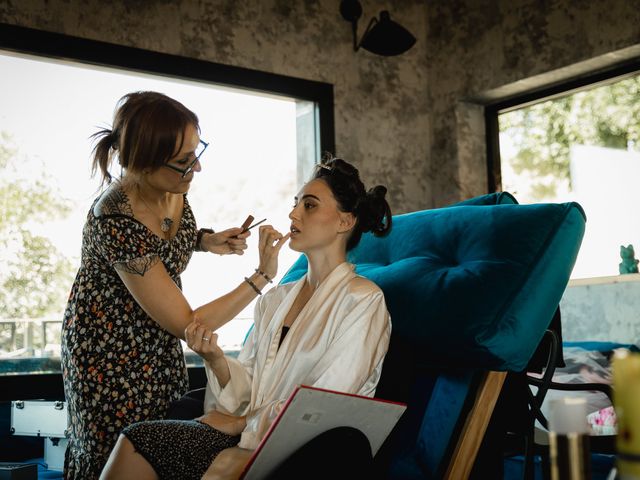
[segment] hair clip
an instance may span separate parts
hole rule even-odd
[[[330,171],[330,172],[333,171],[333,167],[321,163],[317,165],[317,166],[323,169]]]

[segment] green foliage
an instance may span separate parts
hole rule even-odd
[[[558,187],[563,183],[570,185],[570,146],[577,144],[623,149],[640,148],[640,76],[635,76],[612,84],[595,88],[568,96],[544,102],[503,114],[499,117],[501,137],[507,136],[517,151],[512,157],[503,156],[502,162],[507,162],[517,175],[527,174],[531,178],[529,195],[536,201],[555,196]]]
[[[71,281],[72,265],[47,238],[33,233],[30,227],[56,218],[64,218],[70,211],[70,204],[48,182],[44,167],[20,156],[17,150],[11,146],[8,135],[0,133],[0,265],[0,318],[38,318],[53,314],[58,315],[64,305]]]

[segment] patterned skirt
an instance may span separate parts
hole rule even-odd
[[[122,432],[133,444],[137,452],[147,460],[161,480],[189,479],[200,480],[218,454],[223,450],[237,445],[241,436],[232,436],[224,433],[202,422],[195,420],[160,420],[135,423],[125,428]]]

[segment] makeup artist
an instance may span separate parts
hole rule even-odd
[[[180,276],[195,251],[242,255],[247,247],[246,238],[251,234],[237,227],[218,232],[198,229],[186,195],[196,172],[201,170],[201,158],[208,144],[201,140],[197,115],[175,100],[157,92],[135,92],[124,96],[118,103],[111,128],[98,131],[94,136],[93,173],[100,172],[105,188],[92,204],[84,226],[80,267],[71,290],[62,326],[62,364],[65,394],[69,413],[69,442],[65,459],[65,479],[97,479],[121,430],[134,422],[164,418],[170,404],[188,390],[188,377],[180,341],[187,326],[196,318],[207,327],[202,339],[233,318],[249,304],[277,273],[277,256],[288,235],[284,237],[268,225],[260,226],[259,265],[228,294],[193,309],[182,294]],[[108,169],[117,159],[122,173],[119,178],[113,179]]]

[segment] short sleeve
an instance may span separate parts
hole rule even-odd
[[[114,267],[120,265],[133,272],[143,274],[159,260],[158,251],[160,239],[154,235],[141,223],[127,216],[111,216],[98,219],[97,223],[96,248],[107,264]]]

